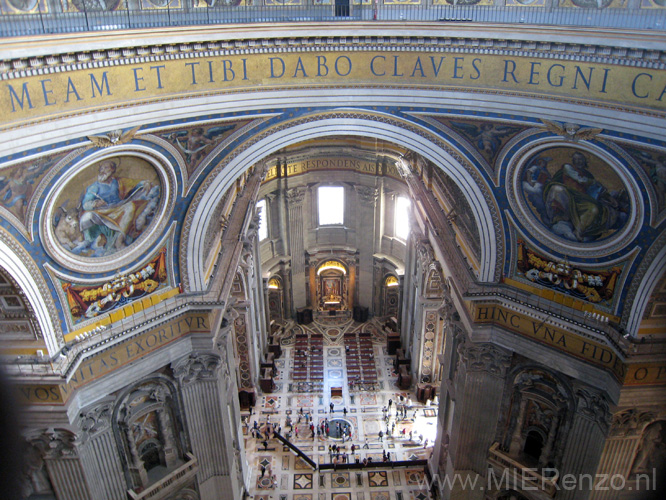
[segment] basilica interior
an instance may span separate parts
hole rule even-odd
[[[666,469],[666,44],[663,1],[470,1],[464,13],[441,14],[438,0],[366,2],[292,2],[294,6],[328,9],[325,21],[294,16],[279,2],[266,1],[254,11],[258,22],[203,24],[201,16],[247,14],[250,2],[222,6],[191,0],[93,3],[1,0],[0,122],[0,344],[3,483],[7,499],[56,500],[635,500],[664,498]],[[529,19],[556,17],[550,25],[511,20],[517,11]],[[273,5],[282,17],[263,18]],[[140,13],[145,24],[124,25]]]

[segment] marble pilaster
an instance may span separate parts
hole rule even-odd
[[[75,435],[62,429],[50,429],[46,434],[49,440],[48,445],[44,459],[50,480],[57,498],[71,500],[90,500],[94,498],[87,480]]]
[[[219,388],[220,369],[221,365],[219,356],[212,354],[193,354],[176,363],[173,368],[180,385],[188,433],[193,454],[198,459],[199,467],[197,478],[202,500],[211,500],[219,498],[219,491],[234,491],[232,480],[230,462],[234,459],[229,456],[230,451],[225,434],[225,422],[229,425],[227,414],[223,409],[226,404],[222,401]]]
[[[112,500],[123,500],[127,498],[127,483],[122,469],[117,442],[113,434],[111,419],[113,411],[112,403],[106,402],[87,409],[80,414],[79,423],[82,433],[82,443],[79,448],[83,466],[93,498],[102,498]]]
[[[506,373],[510,362],[510,353],[498,348],[491,344],[475,344],[468,343],[459,345],[460,365],[456,379],[456,402],[449,451],[455,471],[471,470],[483,476],[487,469],[487,453],[494,440],[497,422],[497,416],[500,410]]]
[[[582,479],[586,474],[594,477],[601,457],[609,427],[610,414],[608,404],[604,396],[599,392],[585,388],[579,388],[576,392],[577,406],[562,459],[561,477],[571,474],[580,486],[558,492],[558,498],[568,500],[581,500],[589,498],[590,492],[587,482]]]
[[[600,475],[609,475],[618,474],[626,478],[630,475],[632,464],[641,440],[641,433],[645,426],[655,418],[655,414],[650,411],[643,411],[633,408],[618,412],[613,415],[610,432],[604,446],[596,473]],[[596,489],[589,498],[593,500],[614,500],[618,498],[620,493],[616,488]]]
[[[286,197],[288,205],[289,235],[289,245],[291,254],[293,283],[292,281],[292,292],[295,309],[307,306],[307,300],[305,282],[305,255],[303,217],[303,205],[307,189],[298,187],[290,189],[286,192]]]

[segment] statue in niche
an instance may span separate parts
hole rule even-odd
[[[648,426],[645,430],[638,449],[632,470],[632,474],[645,473],[651,473],[653,469],[661,470],[666,464],[666,424],[662,421],[658,421]]]
[[[142,444],[144,440],[159,436],[158,435],[156,417],[155,412],[151,412],[131,423],[134,441],[138,445]]]

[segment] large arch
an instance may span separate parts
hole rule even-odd
[[[657,240],[651,249],[656,250],[656,254],[646,267],[644,268],[646,272],[634,279],[640,280],[635,290],[629,298],[632,302],[625,329],[629,333],[633,336],[637,336],[641,321],[649,300],[655,289],[666,272],[666,246],[664,246],[665,237]]]
[[[189,277],[192,289],[203,289],[203,268],[205,257],[203,253],[203,239],[211,220],[211,215],[217,202],[238,176],[250,166],[260,162],[268,156],[284,147],[300,142],[317,138],[338,135],[343,131],[345,135],[364,136],[385,140],[404,146],[430,160],[444,170],[461,189],[470,203],[479,229],[482,252],[479,281],[490,281],[495,279],[495,266],[498,255],[497,239],[502,228],[494,226],[491,206],[489,202],[491,198],[490,189],[481,180],[480,176],[473,177],[470,170],[464,167],[435,135],[408,122],[375,115],[359,110],[341,110],[286,124],[281,124],[263,133],[255,142],[220,166],[211,174],[195,197],[195,201],[187,217],[192,225],[187,225],[182,239],[186,242],[186,251],[190,258],[185,271]]]
[[[12,244],[13,238],[0,230],[0,266],[9,273],[23,292],[33,309],[49,355],[53,356],[58,350],[62,342],[62,333],[59,325],[53,322],[52,318],[57,317],[54,313],[54,307],[49,294],[45,293],[46,283],[40,280],[41,275],[35,263],[19,248],[15,248]]]

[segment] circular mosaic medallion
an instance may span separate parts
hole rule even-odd
[[[599,255],[599,250],[604,250],[608,253],[629,242],[640,228],[636,222],[642,219],[642,209],[636,201],[640,195],[635,182],[615,158],[605,151],[590,150],[563,144],[545,144],[528,153],[508,170],[509,181],[509,199],[520,219],[534,231],[535,237],[548,242],[551,249],[571,255]]]
[[[154,242],[168,223],[166,215],[173,209],[174,197],[175,174],[165,158],[150,151],[140,150],[113,154],[95,155],[68,169],[63,176],[54,180],[54,186],[47,195],[40,223],[45,236],[45,247],[54,259],[70,269],[82,272],[101,272],[118,269],[142,255],[150,244]]]

